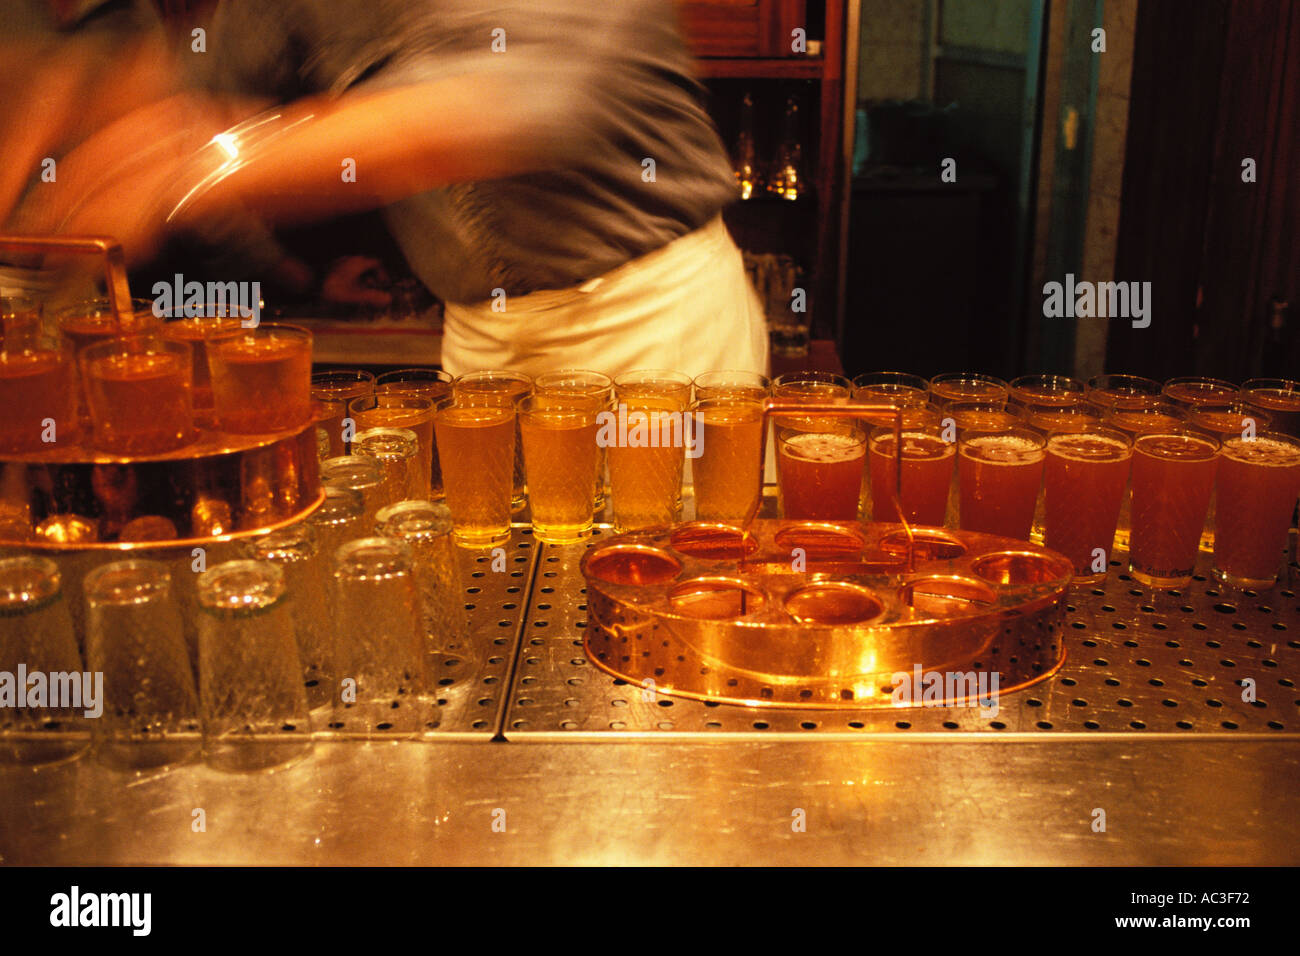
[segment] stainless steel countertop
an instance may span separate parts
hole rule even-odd
[[[476,637],[448,669],[438,729],[419,741],[352,742],[321,738],[308,758],[269,774],[232,776],[195,764],[137,777],[106,768],[89,756],[55,768],[0,768],[0,862],[32,864],[189,863],[260,864],[1296,864],[1300,857],[1300,609],[1293,580],[1258,596],[1224,594],[1203,580],[1182,594],[1144,592],[1115,572],[1100,593],[1075,588],[1066,630],[1067,662],[1054,678],[1007,698],[994,720],[948,709],[782,712],[661,698],[650,701],[587,664],[581,650],[581,579],[575,576],[579,549],[539,549],[529,535],[516,532],[508,574],[493,574],[471,555],[462,557]],[[1241,701],[1242,677],[1258,681],[1258,702]],[[204,810],[206,830],[193,828],[195,808]],[[1105,812],[1105,832],[1094,830],[1097,809]]]

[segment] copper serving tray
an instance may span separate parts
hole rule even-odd
[[[744,528],[697,522],[660,530],[620,534],[586,553],[582,562],[590,620],[583,642],[593,663],[615,676],[659,693],[757,706],[805,708],[895,706],[896,674],[986,675],[979,697],[992,685],[986,676],[998,674],[994,694],[1017,690],[1050,676],[1065,660],[1060,631],[1072,568],[1062,555],[1023,541],[962,531],[866,522],[810,522],[762,519]],[[973,700],[975,683],[945,680],[934,702],[952,705]]]
[[[130,551],[194,547],[260,534],[301,520],[323,502],[315,429],[325,410],[314,404],[311,420],[274,434],[239,435],[203,430],[183,448],[163,454],[126,457],[103,453],[76,440],[59,442],[39,451],[0,454],[0,547],[42,551]],[[122,248],[107,237],[0,236],[0,249],[29,256],[58,252],[101,258],[108,299],[122,324],[132,311]]]

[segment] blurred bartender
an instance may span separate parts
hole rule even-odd
[[[532,373],[564,367],[594,368],[613,374],[635,368],[673,368],[693,374],[712,368],[766,370],[767,344],[762,311],[719,212],[736,194],[729,163],[705,110],[670,0],[513,0],[487,5],[478,0],[224,0],[207,31],[203,51],[187,50],[173,75],[185,77],[190,93],[170,89],[80,144],[62,161],[59,190],[34,190],[14,220],[23,227],[119,236],[131,257],[147,256],[168,230],[196,230],[248,215],[273,223],[294,223],[378,207],[416,274],[446,303],[442,365],[451,373],[502,367]]]

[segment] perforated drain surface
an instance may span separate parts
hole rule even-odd
[[[502,548],[504,561],[495,561],[491,553],[457,549],[460,575],[465,584],[465,605],[469,618],[470,638],[466,642],[447,641],[434,682],[438,693],[438,721],[434,733],[489,737],[495,732],[505,708],[508,679],[526,609],[528,588],[537,554],[536,543],[527,529],[515,528],[510,542]]]
[[[1116,562],[1103,588],[1072,588],[1065,622],[1066,662],[1055,676],[1024,691],[1003,695],[995,715],[975,708],[914,707],[855,711],[789,711],[696,701],[656,694],[613,678],[590,664],[581,642],[587,622],[584,582],[578,568],[583,552],[611,532],[603,530],[584,546],[542,546],[510,699],[501,730],[507,738],[538,735],[685,734],[747,733],[756,735],[981,733],[1097,734],[1102,733],[1300,736],[1300,571],[1265,593],[1220,590],[1208,577],[1207,556],[1192,586],[1184,591],[1153,591],[1140,586],[1121,570],[1127,562]]]

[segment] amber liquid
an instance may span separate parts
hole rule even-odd
[[[185,318],[163,324],[162,331],[165,338],[186,343],[190,346],[192,358],[191,387],[192,401],[196,418],[202,424],[213,424],[213,397],[208,352],[210,339],[237,334],[241,326],[239,321],[234,319]]]
[[[1129,479],[1131,451],[1122,441],[1102,436],[1062,435],[1049,439],[1044,472],[1046,506],[1045,529],[1045,546],[1063,554],[1072,561],[1077,576],[1088,577],[1106,574],[1104,563],[1101,571],[1094,570],[1094,550],[1102,549],[1104,562],[1111,557],[1121,502]]]
[[[508,541],[510,530],[512,476],[515,447],[516,417],[513,410],[488,407],[452,407],[441,409],[435,419],[435,434],[441,457],[447,505],[451,511],[456,541],[466,547],[491,547]]]
[[[255,338],[248,335],[212,344],[209,351],[214,401],[218,426],[225,431],[241,434],[259,434],[279,431],[303,425],[311,416],[310,374],[311,364],[311,345],[309,340],[293,338]]]
[[[779,432],[777,464],[783,516],[792,519],[851,521],[856,519],[866,452],[866,436],[860,431],[843,433],[787,432],[783,429]]]
[[[1214,565],[1216,575],[1229,583],[1244,587],[1267,587],[1276,582],[1291,519],[1300,491],[1300,447],[1280,441],[1261,437],[1249,442],[1236,437],[1225,442],[1219,464],[1217,487],[1218,502]]]
[[[1036,443],[1014,435],[982,435],[963,442],[959,449],[960,527],[967,530],[1028,540],[1044,465],[1043,451]]]
[[[911,524],[943,525],[954,468],[954,445],[930,434],[903,431],[902,504],[904,513]],[[890,434],[875,437],[871,442],[869,465],[874,521],[897,522],[901,519],[893,500],[896,493],[895,471],[896,465],[894,436]]]
[[[49,447],[43,440],[46,419],[53,419],[55,424],[53,437],[57,440],[67,440],[75,435],[76,429],[72,364],[68,355],[60,352],[0,352],[0,429],[0,450],[11,452],[31,451]]]
[[[454,385],[454,393],[468,404],[487,405],[513,409],[516,400],[530,393],[531,385],[519,381],[502,379],[486,381],[475,381]],[[515,460],[513,466],[512,509],[517,511],[523,508],[526,500],[526,476],[523,457],[522,439],[516,424]]]
[[[700,520],[745,522],[755,515],[760,505],[764,448],[764,424],[761,406],[751,402],[727,406],[715,406],[699,411],[698,439],[701,443],[701,456],[692,460],[696,515]]]
[[[1188,436],[1148,435],[1135,441],[1133,457],[1130,547],[1131,569],[1134,577],[1147,586],[1173,588],[1184,586],[1191,581],[1218,463],[1215,447],[1211,442]]]
[[[193,439],[193,413],[187,385],[189,370],[183,357],[176,353],[128,353],[100,357],[87,364],[88,391],[96,444],[101,450],[119,454],[157,454],[183,446]]]
[[[596,440],[597,428],[593,412],[592,416],[554,416],[527,414],[521,417],[520,424],[527,475],[529,498],[534,533],[541,541],[553,543],[572,543],[588,535],[593,527],[598,457]]]
[[[1278,388],[1252,389],[1242,395],[1243,399],[1247,404],[1272,416],[1274,430],[1282,432],[1292,437],[1300,438],[1300,391],[1291,391]]]
[[[615,526],[620,531],[666,526],[675,522],[679,513],[683,466],[685,450],[674,421],[681,423],[681,402],[669,396],[659,398],[643,395],[627,401],[629,420],[635,412],[644,412],[657,422],[660,444],[656,446],[646,445],[615,444],[607,449],[611,483],[610,494]],[[633,429],[629,423],[629,438]]]

